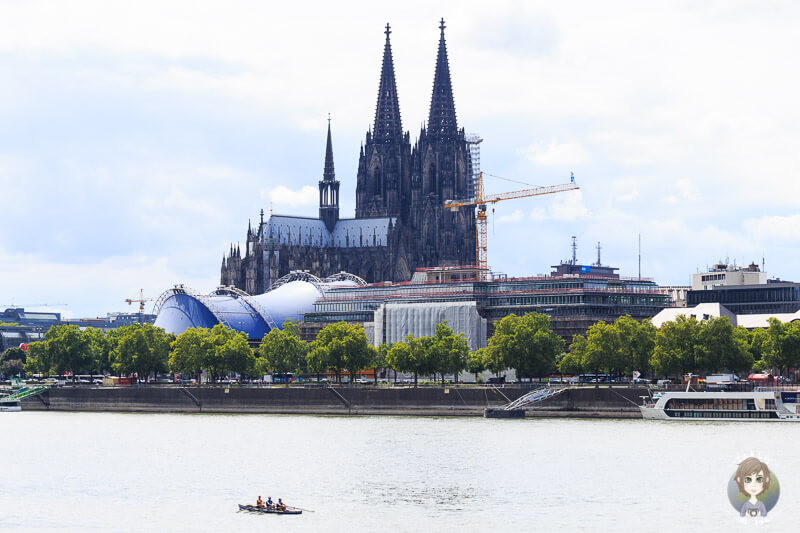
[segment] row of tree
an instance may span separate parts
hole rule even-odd
[[[692,317],[679,316],[675,321],[665,323],[658,331],[648,320],[639,322],[626,315],[612,323],[598,322],[590,327],[585,335],[575,335],[567,353],[562,356],[558,364],[559,372],[566,374],[577,374],[585,372],[631,375],[633,371],[660,376],[679,376],[688,373],[704,374],[723,371],[740,372],[755,370],[776,369],[780,371],[800,366],[800,322],[783,323],[775,318],[769,318],[769,328],[749,331],[741,326],[735,328],[726,316],[700,321]]]
[[[591,326],[584,335],[575,335],[566,353],[563,340],[551,331],[549,315],[532,313],[521,316],[511,315],[498,322],[487,346],[471,353],[462,334],[455,335],[446,323],[437,324],[433,336],[407,337],[401,342],[372,347],[361,325],[342,322],[327,325],[311,343],[300,340],[295,322],[287,321],[282,328],[269,331],[255,351],[249,345],[246,335],[219,324],[212,329],[190,328],[177,337],[149,324],[127,326],[105,333],[97,329],[72,326],[52,326],[43,341],[30,343],[27,353],[14,347],[0,355],[0,372],[8,376],[24,371],[46,374],[112,374],[147,376],[169,372],[193,375],[205,370],[214,380],[230,373],[259,376],[270,373],[334,374],[338,382],[346,370],[353,378],[365,368],[387,368],[414,375],[415,384],[419,376],[455,374],[465,370],[476,374],[485,370],[500,374],[512,367],[519,378],[537,378],[556,372],[565,374],[596,373],[630,375],[635,371],[663,376],[710,372],[774,368],[782,370],[800,366],[800,322],[786,323],[770,318],[769,328],[750,331],[733,325],[724,317],[701,321],[681,316],[657,330],[649,320],[639,322],[626,315],[611,323],[599,322]]]

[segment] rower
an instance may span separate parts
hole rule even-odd
[[[260,494],[257,499],[256,506],[258,508],[264,508],[264,502],[261,497]]]
[[[279,498],[278,500],[277,509],[281,511],[286,511],[287,506],[283,503],[281,499]]]
[[[274,508],[274,504],[272,500],[270,495],[267,500],[266,505],[268,509],[272,509]]]

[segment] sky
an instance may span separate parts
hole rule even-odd
[[[796,177],[800,161],[800,75],[797,67],[799,4],[787,1],[628,2],[624,1],[338,2],[69,1],[0,0],[0,305],[56,310],[76,318],[137,309],[124,303],[125,298],[155,297],[178,282],[205,293],[218,286],[221,260],[231,243],[244,241],[249,220],[258,221],[259,211],[316,216],[317,182],[322,176],[328,113],[331,117],[336,175],[341,182],[341,216],[353,216],[359,147],[374,118],[386,22],[392,24],[391,38],[403,124],[414,142],[428,114],[441,16],[444,20],[459,125],[481,136],[481,168],[488,173],[533,185],[564,184],[573,171],[580,191],[497,203],[489,213],[489,264],[494,271],[520,276],[540,274],[571,254],[571,236],[577,236],[579,263],[596,262],[599,241],[602,263],[619,267],[621,275],[638,276],[638,235],[641,239],[641,274],[663,285],[689,285],[691,274],[721,260],[763,263],[770,276],[800,281],[800,182]],[[504,192],[528,186],[486,177],[486,192]]]

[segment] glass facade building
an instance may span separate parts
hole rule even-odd
[[[568,341],[576,334],[582,334],[593,324],[601,320],[611,322],[626,314],[638,320],[651,317],[670,304],[670,297],[651,280],[642,278],[622,278],[607,267],[600,271],[591,272],[591,268],[577,269],[577,273],[561,273],[565,270],[555,266],[555,271],[549,276],[518,278],[498,276],[483,280],[473,271],[470,280],[463,275],[440,276],[442,269],[427,269],[424,276],[415,275],[413,282],[380,284],[332,290],[315,303],[313,312],[307,313],[304,320],[309,337],[327,324],[341,320],[366,323],[373,321],[375,311],[379,306],[394,303],[415,303],[475,301],[480,315],[488,321],[487,334],[492,335],[494,324],[510,314],[522,315],[528,312],[546,313],[550,316],[553,330]]]

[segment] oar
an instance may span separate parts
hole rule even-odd
[[[287,506],[287,508],[291,509],[298,510],[306,512],[314,512],[316,511],[301,508],[292,506]]]

